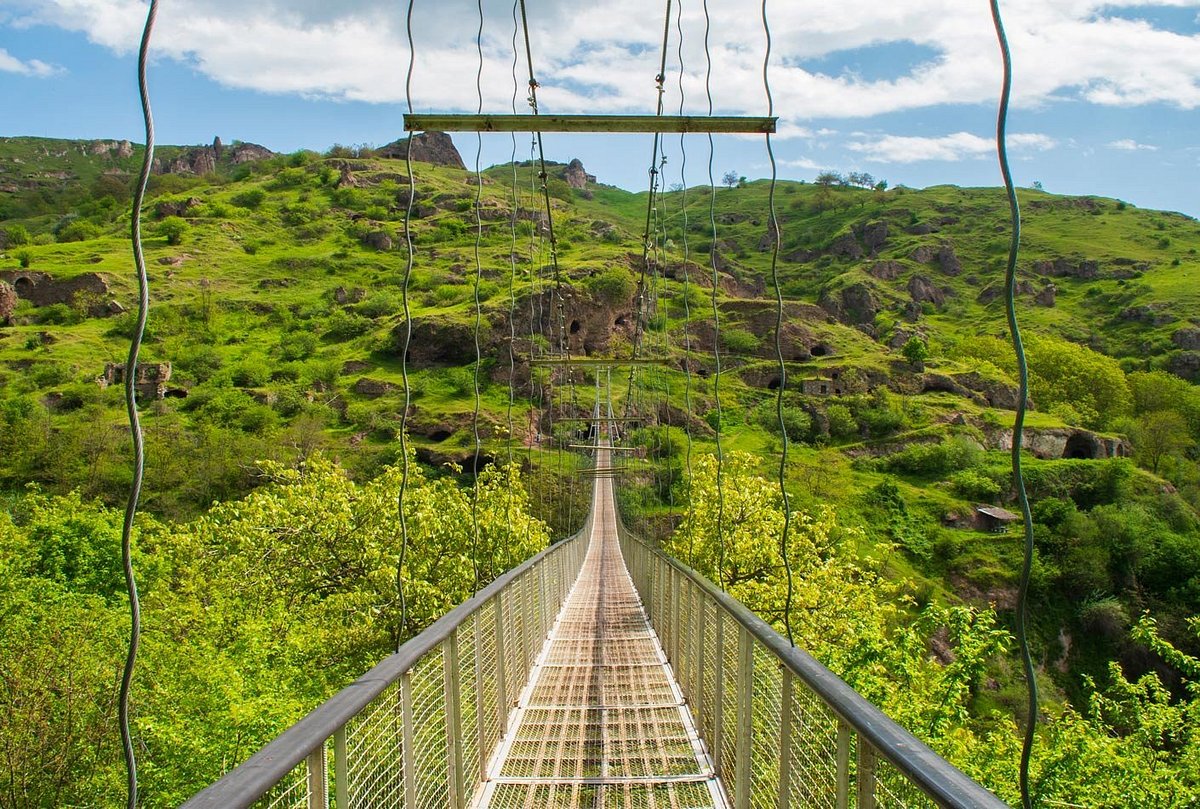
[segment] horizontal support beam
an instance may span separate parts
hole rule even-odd
[[[634,452],[639,451],[640,448],[634,447],[618,447],[614,446],[604,447],[597,447],[596,445],[588,444],[570,444],[567,448],[576,449],[584,449],[588,450],[605,449],[611,452]]]
[[[636,359],[616,359],[583,357],[567,359],[563,358],[544,357],[529,359],[530,365],[551,365],[601,367],[653,366],[672,367],[676,367],[669,362],[662,360],[640,358]]]
[[[405,114],[403,128],[407,131],[495,132],[660,133],[767,134],[776,132],[777,117],[717,116],[619,115],[446,114]]]

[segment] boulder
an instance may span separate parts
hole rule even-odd
[[[15,289],[11,285],[4,281],[0,281],[0,324],[7,325],[11,322],[11,317],[16,307],[18,300],[18,296]]]
[[[1200,352],[1194,351],[1181,351],[1171,356],[1168,362],[1167,368],[1171,373],[1193,382],[1200,382]]]
[[[1049,284],[1035,294],[1034,300],[1039,305],[1047,307],[1054,307],[1056,303],[1056,297],[1057,289],[1055,284]]]
[[[847,233],[835,239],[828,249],[828,254],[835,256],[845,257],[857,260],[862,258],[864,254],[863,248],[852,233]]]
[[[582,162],[577,158],[573,158],[563,171],[562,178],[571,188],[579,190],[586,189],[588,183],[596,183],[596,177],[587,173]]]
[[[362,377],[355,382],[352,388],[354,392],[367,398],[378,398],[386,394],[395,388],[392,383],[367,377]]]
[[[879,310],[879,304],[873,292],[866,284],[857,283],[846,287],[835,295],[823,292],[819,304],[846,325],[872,324]]]
[[[1200,328],[1194,327],[1185,327],[1179,329],[1172,334],[1172,342],[1181,349],[1190,350],[1196,350],[1200,349]]]
[[[939,249],[936,256],[941,270],[944,274],[951,276],[956,276],[961,273],[962,267],[961,262],[957,256],[953,247],[950,243],[943,243]]]
[[[904,266],[895,260],[877,261],[868,271],[869,275],[881,280],[889,281],[897,279],[904,271]]]
[[[172,216],[185,217],[203,204],[202,200],[195,197],[190,197],[185,200],[166,200],[158,202],[155,208],[155,217],[161,219]]]
[[[430,131],[413,135],[411,139],[411,160],[462,169],[466,168],[464,163],[450,136],[446,132]],[[384,158],[405,159],[408,155],[408,138],[402,138],[379,149],[377,155]]]
[[[373,249],[380,251],[389,251],[393,249],[393,240],[391,235],[384,231],[372,231],[365,234],[362,240],[365,245]]]
[[[913,276],[908,283],[907,288],[913,301],[917,303],[929,302],[937,306],[943,305],[945,300],[945,294],[939,289],[927,278],[919,274]]]
[[[872,255],[876,255],[886,242],[889,233],[887,223],[883,221],[870,222],[862,226],[860,230],[859,237],[868,252]]]

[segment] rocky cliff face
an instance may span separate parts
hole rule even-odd
[[[215,172],[219,164],[235,165],[267,159],[274,157],[275,153],[265,147],[251,143],[234,142],[231,146],[225,147],[217,137],[211,146],[188,147],[171,160],[156,158],[153,164],[153,172],[161,174],[186,174],[203,175]]]
[[[446,132],[430,131],[412,135],[412,148],[411,159],[414,161],[465,169],[466,167],[450,136]],[[396,159],[404,159],[407,154],[409,138],[402,138],[383,147],[375,152],[381,157]]]

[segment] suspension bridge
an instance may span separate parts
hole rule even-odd
[[[541,133],[557,131],[647,132],[655,135],[631,356],[628,360],[592,359],[593,364],[629,366],[629,389],[620,418],[613,414],[610,378],[607,416],[600,416],[600,383],[590,419],[559,412],[560,420],[590,422],[590,462],[591,503],[581,531],[554,544],[487,584],[478,581],[475,594],[188,802],[185,807],[391,807],[422,808],[545,807],[728,809],[807,807],[1002,807],[1003,803],[869,703],[830,671],[697,572],[649,544],[623,526],[614,501],[612,455],[619,424],[638,420],[635,384],[638,368],[657,361],[645,355],[648,324],[657,307],[661,238],[656,202],[662,168],[661,134],[708,132],[710,188],[712,132],[765,133],[768,153],[775,124],[767,74],[771,40],[764,5],[766,118],[714,118],[710,91],[707,116],[692,117],[681,115],[662,114],[672,4],[668,1],[655,116],[540,116],[524,0],[513,7],[515,52],[519,9],[529,67],[528,92],[532,115],[516,115],[515,55],[513,115],[488,115],[471,115],[414,116],[409,89],[406,129],[534,133],[536,187],[544,201],[550,276],[532,280],[528,365],[557,365],[574,401],[572,367],[589,361],[571,357]],[[141,476],[142,457],[134,391],[126,386],[137,467],[122,542],[134,627],[120,700],[122,736],[129,773],[129,806],[137,806],[137,778],[127,704],[140,622],[129,547]],[[142,300],[125,379],[132,381],[149,302],[138,220],[153,153],[153,127],[145,81],[146,55],[158,1],[152,0],[139,60],[148,149],[135,205],[133,241]],[[784,307],[776,271],[781,236],[774,209],[774,159],[771,155],[771,280],[779,304],[775,338],[780,374],[776,400],[783,438],[778,481],[786,515],[779,547],[787,548],[787,430],[782,428],[782,398],[788,376],[779,342]],[[480,465],[480,203],[483,183],[476,152],[474,436],[476,472]],[[404,231],[409,255],[404,276],[404,393],[400,438],[407,479],[408,349],[412,334],[408,290],[414,263],[410,193]],[[710,247],[718,472],[721,453],[719,278],[716,251]],[[517,334],[509,318],[509,436],[512,432]],[[691,322],[683,328],[685,395],[691,411]],[[514,135],[513,250],[510,296],[515,308],[517,191]],[[996,1],[992,1],[1006,68],[1000,123],[1001,158],[1009,73]],[[400,576],[408,541],[402,481],[399,498]],[[538,281],[546,281],[550,301],[543,312],[532,312]],[[689,319],[685,218],[682,302]],[[532,356],[537,339],[554,349]],[[414,62],[409,3],[410,81]],[[1028,804],[1026,772],[1029,736],[1021,785]],[[1008,298],[1011,312],[1013,260],[1010,255]]]
[[[829,671],[699,574],[650,546],[624,528],[615,509],[611,479],[597,476],[585,528],[503,575],[190,801],[187,809],[255,806],[300,809],[335,807],[523,807],[602,807],[606,809],[746,809],[750,807],[1001,807],[1005,805],[867,702]],[[610,465],[606,441],[593,451],[597,468]]]

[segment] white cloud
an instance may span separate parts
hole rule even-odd
[[[822,170],[828,167],[820,165],[809,157],[802,157],[794,159],[781,159],[777,161],[779,166],[787,168],[810,170]]]
[[[1132,139],[1127,138],[1114,141],[1109,143],[1108,147],[1113,149],[1127,151],[1157,151],[1158,147],[1153,145],[1140,143]]]
[[[993,102],[998,92],[999,56],[986,4],[946,0],[909,0],[902,4],[881,4],[874,0],[776,0],[768,6],[773,38],[771,74],[776,112],[790,119],[865,117],[950,103]],[[247,6],[242,0],[175,0],[162,8],[154,53],[186,61],[219,83],[264,91],[376,102],[403,102],[408,55],[403,4],[388,0],[264,0]],[[1136,18],[1138,8],[1154,6],[1200,7],[1200,0],[1008,0],[1004,10],[1015,63],[1014,104],[1034,107],[1063,97],[1111,107],[1161,103],[1185,109],[1200,107],[1200,36],[1163,29]],[[543,110],[607,112],[652,110],[662,25],[657,11],[641,0],[528,0],[532,42]],[[413,80],[414,106],[424,109],[475,109],[475,4],[469,0],[415,0],[417,64]],[[764,40],[759,13],[740,0],[710,0],[714,107],[717,112],[762,114],[767,106],[761,77]],[[85,33],[94,42],[124,53],[135,48],[145,13],[144,0],[9,0],[27,24],[46,23]],[[682,12],[684,72],[680,80],[674,39],[671,46],[666,110],[679,110],[681,85],[687,112],[706,112],[700,3],[685,3]],[[508,110],[512,91],[512,5],[486,3],[484,108]],[[869,78],[848,71],[824,73],[804,67],[805,60],[894,42],[909,43],[935,55],[894,75]],[[780,137],[806,137],[812,133],[784,121]],[[522,112],[526,69],[522,52],[517,69]]]
[[[7,72],[29,77],[44,78],[54,76],[64,72],[61,68],[46,63],[40,60],[34,59],[25,61],[11,55],[4,49],[0,47],[0,72]]]
[[[994,155],[996,148],[995,140],[966,132],[959,132],[939,137],[884,135],[873,137],[863,134],[858,135],[861,139],[848,144],[847,149],[863,154],[865,160],[883,163],[908,163],[924,161],[957,161]],[[1043,151],[1054,147],[1055,140],[1041,133],[1016,133],[1008,136],[1008,147],[1015,151]]]

